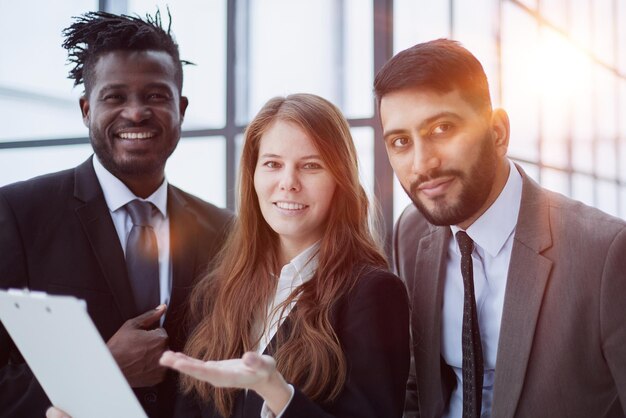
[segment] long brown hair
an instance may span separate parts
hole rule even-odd
[[[241,160],[238,188],[238,215],[231,233],[213,269],[200,281],[191,294],[191,318],[197,325],[187,343],[185,350],[188,355],[206,360],[216,360],[240,357],[244,352],[256,349],[260,338],[255,332],[257,321],[265,319],[267,306],[276,291],[276,280],[272,273],[280,272],[278,257],[278,237],[262,217],[253,181],[261,137],[276,120],[296,123],[306,132],[316,147],[337,185],[318,253],[318,267],[312,279],[297,288],[288,300],[278,308],[284,307],[297,297],[297,306],[289,315],[291,326],[287,334],[282,326],[276,334],[277,348],[273,354],[279,371],[310,398],[322,403],[330,401],[339,394],[346,380],[346,361],[339,342],[330,322],[332,304],[352,288],[359,276],[358,266],[386,267],[387,263],[368,226],[369,205],[367,196],[359,181],[356,152],[347,122],[338,108],[323,98],[308,93],[270,99],[247,127]],[[230,416],[236,389],[218,388],[189,377],[182,377],[182,387],[185,392],[195,392],[202,400],[212,400],[222,416]]]

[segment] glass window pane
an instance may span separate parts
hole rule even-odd
[[[596,122],[595,128],[596,144],[596,173],[602,177],[615,178],[617,174],[616,171],[616,160],[615,139],[617,134],[616,93],[618,86],[612,73],[608,70],[598,67],[595,73],[596,78],[595,82],[596,90],[595,114]]]
[[[570,0],[570,28],[569,32],[575,43],[586,49],[590,49],[591,45],[591,35],[590,26],[591,22],[590,15],[590,8],[591,2],[588,0]]]
[[[418,43],[444,37],[450,37],[450,1],[412,0],[395,0],[393,5],[394,33],[393,37],[394,53],[401,51]]]
[[[248,122],[270,97],[300,92],[315,93],[335,103],[341,103],[341,86],[337,72],[342,66],[343,56],[340,52],[342,47],[339,19],[340,11],[336,1],[330,0],[308,1],[274,0],[249,0],[248,66],[245,70],[247,83],[239,87],[244,89],[248,86],[247,95],[248,100],[243,121]]]
[[[622,182],[626,183],[626,80],[622,79],[619,84],[619,114],[618,118],[619,128],[619,154],[618,158],[620,171],[619,177]]]
[[[2,116],[2,123],[0,123],[0,142],[34,139],[46,139],[55,137],[68,138],[88,136],[88,131],[83,122],[79,105],[79,99],[82,89],[78,88],[71,92],[68,88],[68,97],[62,99],[58,97],[34,99],[27,96],[15,97],[10,94],[0,97],[0,112]],[[3,96],[1,89],[0,96]]]
[[[337,68],[337,73],[342,73],[343,87],[343,103],[336,103],[344,112],[346,117],[351,118],[372,117],[374,112],[374,98],[372,90],[373,82],[373,9],[372,0],[346,0],[344,10],[345,16],[344,35],[345,39],[343,47],[345,58],[344,70]]]
[[[572,135],[572,127],[573,102],[580,98],[581,93],[589,93],[583,87],[588,83],[589,75],[589,60],[587,56],[579,51],[569,40],[552,29],[543,26],[541,33],[541,41],[537,57],[538,83],[540,90],[542,117],[542,159],[544,163],[558,167],[566,168],[569,164],[568,145]],[[583,99],[589,102],[590,96]]]
[[[0,114],[4,115],[0,128],[0,140],[11,141],[31,137],[45,138],[58,136],[65,137],[86,135],[79,112],[78,98],[82,92],[82,88],[72,89],[73,82],[67,78],[70,67],[66,65],[66,52],[61,46],[63,39],[60,31],[72,23],[71,17],[92,10],[97,10],[98,2],[85,0],[70,0],[56,3],[53,8],[46,2],[39,2],[36,6],[32,2],[6,1],[2,2],[0,17],[0,38],[6,41],[0,42],[0,55],[5,57],[0,66]],[[24,16],[28,16],[28,24],[24,24]]]
[[[453,30],[454,38],[458,40],[479,59],[488,77],[492,100],[495,105],[499,106],[498,77],[498,63],[497,59],[498,55],[497,46],[493,28],[496,27],[499,16],[497,8],[498,4],[492,0],[475,0],[471,1],[459,1],[453,2],[454,6],[454,26]]]
[[[226,80],[226,0],[174,2],[163,0],[128,0],[128,13],[143,16],[147,13],[154,14],[158,6],[164,20],[164,25],[168,25],[167,10],[168,4],[172,17],[172,30],[179,45],[181,59],[191,61],[196,65],[184,65],[184,79],[183,94],[189,98],[190,105],[186,112],[183,129],[218,128],[225,126]]]
[[[548,189],[565,195],[569,195],[569,181],[567,173],[553,169],[543,168],[541,171],[541,185]]]
[[[579,60],[580,64],[574,66],[576,72],[579,73],[569,84],[568,90],[571,91],[571,96],[568,100],[570,104],[572,113],[571,122],[572,152],[572,167],[576,170],[591,173],[593,169],[594,114],[594,83],[592,75],[593,67],[591,60],[588,56],[581,54]]]
[[[90,144],[80,144],[78,145],[50,146],[45,147],[27,148],[4,149],[0,150],[0,187],[15,182],[29,179],[33,177],[58,171],[75,167],[87,159],[93,152]]]
[[[618,43],[617,47],[618,55],[618,68],[620,73],[624,76],[626,76],[626,2],[622,1],[617,1],[617,15],[616,19],[617,23],[617,37]]]
[[[541,15],[549,22],[557,27],[561,29],[565,29],[567,23],[568,11],[567,9],[569,0],[551,0],[547,1],[543,1],[539,2]]]
[[[614,64],[614,36],[613,25],[614,19],[613,0],[594,0],[592,13],[593,23],[593,31],[592,35],[593,41],[593,51],[595,55],[608,64]]]
[[[596,183],[597,191],[597,197],[598,201],[596,206],[601,210],[611,215],[618,216],[618,190],[617,186],[615,182],[609,181],[600,180]]]
[[[527,13],[509,2],[504,2],[503,7],[502,38],[502,88],[503,106],[509,114],[511,126],[511,137],[509,147],[509,156],[534,161],[538,160],[539,94],[537,82],[536,52],[539,44],[538,25]]]
[[[621,218],[626,219],[626,187],[622,186],[620,192],[620,216]]]
[[[519,0],[519,2],[523,4],[532,9],[536,10],[537,8],[537,6],[538,0]]]
[[[179,143],[177,148],[168,161],[166,168],[166,174],[169,182],[182,189],[216,205],[222,207],[226,207],[226,143],[224,137],[200,137],[196,138],[183,138]]]
[[[360,180],[368,195],[372,199],[374,195],[374,132],[372,128],[368,127],[356,127],[351,129],[352,136],[354,141],[358,159]]]
[[[581,174],[574,174],[572,177],[572,197],[576,200],[578,200],[588,205],[593,206],[594,204],[594,180],[592,176]]]

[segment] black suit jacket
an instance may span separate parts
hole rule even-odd
[[[295,387],[295,395],[281,418],[328,418],[332,417],[357,418],[390,418],[402,416],[409,362],[409,316],[408,301],[405,286],[394,274],[378,269],[368,268],[351,291],[336,303],[331,312],[331,322],[344,352],[348,367],[347,380],[341,393],[334,401],[324,405],[315,403]],[[258,418],[263,404],[262,398],[252,391],[240,391],[235,402],[232,418]],[[221,418],[211,404],[200,405],[189,397],[181,397],[177,404],[176,417],[185,418],[197,417],[208,418]],[[289,332],[290,322],[288,316],[278,332]],[[272,355],[276,342],[274,338],[265,353]]]
[[[0,288],[27,288],[55,294],[71,295],[86,300],[90,316],[105,341],[109,339],[127,319],[133,317],[134,304],[127,274],[123,251],[90,158],[78,167],[0,188]],[[170,218],[170,243],[173,274],[170,302],[164,324],[170,338],[170,347],[178,351],[183,347],[187,329],[183,326],[184,308],[189,290],[218,250],[231,218],[230,213],[205,202],[170,185],[168,189],[168,211]],[[0,325],[0,417],[42,417],[50,403],[4,329]],[[161,385],[136,391],[140,401],[150,416],[171,416],[175,389],[174,376],[170,375]]]

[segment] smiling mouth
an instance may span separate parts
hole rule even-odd
[[[157,135],[153,132],[122,132],[117,134],[116,135],[116,136],[122,139],[135,140],[149,139]]]
[[[309,206],[304,204],[289,202],[283,202],[277,201],[279,202],[273,202],[274,205],[280,209],[292,211],[296,211],[305,209]]]

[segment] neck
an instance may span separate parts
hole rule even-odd
[[[153,175],[149,176],[148,175],[142,176],[126,176],[122,178],[118,177],[136,196],[145,199],[154,193],[164,181],[164,174],[162,173],[157,176]]]

